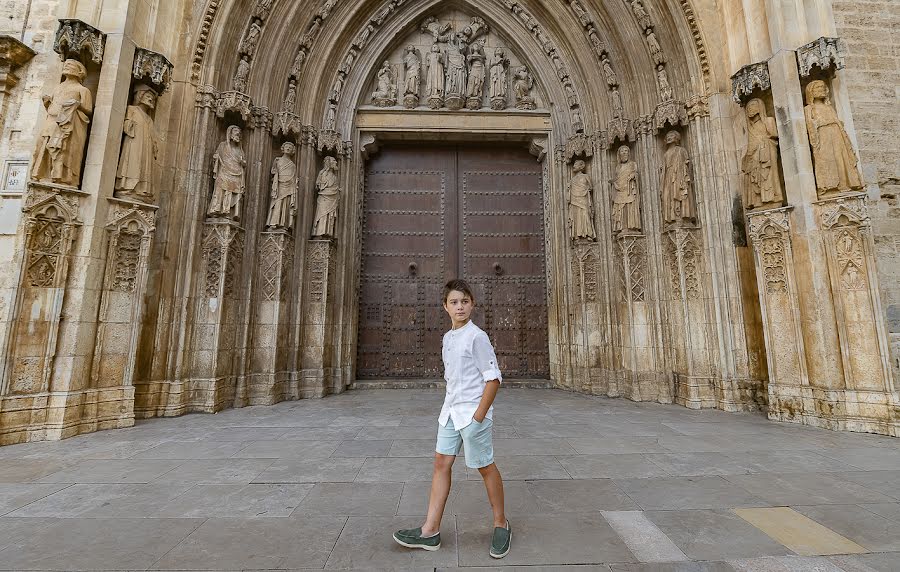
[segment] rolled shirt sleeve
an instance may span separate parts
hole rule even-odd
[[[473,338],[472,353],[476,367],[482,375],[484,381],[488,382],[496,379],[502,383],[502,377],[494,350],[486,333],[480,332]]]

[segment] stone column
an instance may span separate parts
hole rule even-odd
[[[307,242],[305,273],[305,295],[303,303],[303,324],[302,328],[300,398],[324,397],[330,392],[332,379],[331,365],[333,356],[330,316],[330,302],[333,297],[332,286],[336,257],[336,251],[333,239],[312,239]]]

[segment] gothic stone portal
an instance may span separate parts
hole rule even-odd
[[[386,148],[368,164],[366,179],[358,354],[358,378],[390,378],[436,379],[442,377],[441,340],[450,323],[439,302],[445,281],[462,276],[471,283],[477,303],[473,320],[487,331],[495,345],[502,372],[509,378],[549,378],[546,286],[541,169],[527,150],[517,148],[457,146],[423,147],[394,146]]]

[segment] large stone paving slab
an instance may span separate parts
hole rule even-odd
[[[505,480],[506,508],[514,529],[513,552],[500,562],[488,557],[491,512],[480,472],[465,467],[462,453],[453,468],[453,483],[442,527],[443,547],[436,553],[403,549],[390,540],[392,530],[420,526],[428,506],[437,416],[443,393],[430,390],[350,392],[328,398],[139,422],[134,428],[96,433],[58,442],[32,443],[0,448],[0,569],[113,570],[157,569],[182,570],[469,570],[685,572],[897,572],[900,555],[896,532],[900,523],[900,469],[895,465],[900,439],[834,432],[768,421],[761,415],[688,410],[681,407],[588,397],[555,390],[501,390],[494,417],[496,462]],[[843,536],[872,554],[801,557],[790,554],[791,533],[802,519],[824,534]],[[735,509],[761,510],[769,517],[756,523],[737,517]],[[780,510],[797,514],[793,519],[779,519]]]

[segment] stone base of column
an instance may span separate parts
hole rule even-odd
[[[768,402],[765,381],[750,379],[721,379],[716,381],[717,387],[717,405],[718,409],[729,412],[741,412],[765,410]]]
[[[232,407],[235,399],[235,390],[237,381],[234,375],[211,379],[194,379],[189,382],[188,402],[187,404],[189,412],[215,413]]]
[[[146,419],[158,417],[176,417],[190,412],[186,391],[186,385],[183,381],[170,380],[168,381],[142,382],[135,382],[135,403],[134,410],[136,419]]]
[[[796,423],[833,430],[872,433],[900,437],[900,396],[882,392],[851,390],[832,390],[785,384],[769,383],[768,419]]]
[[[246,376],[246,384],[248,388],[249,397],[246,404],[251,406],[260,405],[273,405],[279,402],[292,399],[289,395],[287,389],[289,385],[290,375],[285,373],[255,373]]]
[[[46,440],[58,440],[81,434],[100,430],[133,426],[135,418],[133,411],[134,389],[129,386],[76,391],[27,395],[10,395],[0,398],[0,445]]]
[[[691,409],[717,408],[716,389],[716,381],[713,377],[692,376],[675,373],[674,378],[675,403]]]

